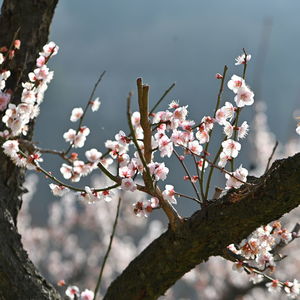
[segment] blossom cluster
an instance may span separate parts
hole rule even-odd
[[[131,114],[132,133],[128,134],[121,130],[115,136],[113,140],[106,140],[105,145],[107,150],[105,154],[94,148],[85,152],[86,161],[79,159],[77,152],[67,156],[70,148],[82,148],[91,130],[86,126],[82,126],[82,122],[88,107],[93,111],[97,111],[101,103],[98,98],[88,102],[86,108],[77,107],[72,110],[70,122],[80,122],[77,129],[69,129],[63,136],[66,142],[70,144],[68,150],[62,153],[66,161],[62,164],[60,171],[64,178],[73,182],[77,182],[84,176],[99,168],[116,183],[112,186],[96,189],[87,186],[80,190],[73,188],[74,191],[78,191],[80,197],[90,203],[99,200],[110,201],[115,189],[133,192],[142,187],[137,182],[149,177],[156,190],[154,194],[149,190],[149,183],[146,192],[158,200],[154,204],[152,198],[146,203],[136,203],[134,211],[138,216],[142,215],[147,216],[152,209],[159,207],[162,201],[166,201],[173,205],[177,203],[176,195],[180,195],[171,184],[166,184],[161,193],[157,189],[159,181],[166,181],[169,169],[164,162],[159,162],[156,152],[160,158],[169,157],[175,154],[182,165],[187,157],[194,158],[197,172],[191,176],[186,169],[184,179],[190,181],[193,185],[196,180],[203,186],[204,172],[209,163],[207,149],[215,123],[222,126],[225,136],[221,146],[219,168],[224,171],[227,180],[225,189],[238,188],[247,180],[248,171],[241,166],[237,170],[225,171],[227,161],[235,159],[241,149],[241,145],[237,140],[244,138],[247,134],[249,127],[245,120],[239,127],[237,121],[242,107],[252,105],[254,101],[254,94],[241,77],[233,75],[227,85],[235,94],[234,99],[236,106],[227,101],[223,106],[217,108],[213,116],[204,116],[199,123],[188,119],[188,106],[181,106],[178,101],[172,101],[169,105],[168,109],[152,113],[147,116],[151,132],[145,132],[141,124],[141,113],[137,111]],[[43,161],[39,152],[25,154],[20,150],[18,141],[7,139],[22,133],[26,135],[29,121],[37,116],[47,85],[53,77],[46,64],[51,56],[57,53],[58,47],[52,41],[44,47],[36,63],[37,68],[29,74],[30,82],[23,83],[23,90],[21,102],[18,106],[10,104],[2,120],[10,130],[10,134],[6,137],[7,141],[2,146],[5,153],[19,166],[30,168],[40,167],[38,162]],[[61,196],[72,188],[58,180],[49,173],[48,177],[55,181],[49,185],[54,195]],[[117,167],[117,174],[113,176],[107,168],[114,163]],[[151,145],[144,145],[144,138],[147,134],[151,134]],[[144,151],[151,152],[150,157],[146,164]],[[200,195],[196,190],[197,202],[206,201],[206,199],[200,199]]]
[[[10,77],[11,73],[10,71],[5,68],[8,67],[3,65],[8,61],[13,59],[15,55],[15,51],[20,49],[21,44],[20,40],[15,40],[9,49],[5,46],[0,48],[0,112],[4,111],[7,107],[8,103],[10,102],[11,98],[12,91],[8,89],[6,89],[6,80]],[[0,132],[0,136],[6,135],[6,133],[4,133]]]
[[[229,250],[239,257],[239,260],[233,265],[233,269],[241,272],[246,269],[249,274],[250,272],[250,279],[253,283],[257,283],[266,278],[270,281],[266,285],[270,292],[278,292],[283,289],[286,293],[288,297],[293,299],[300,295],[300,284],[296,279],[292,282],[287,281],[285,282],[281,282],[277,279],[273,279],[269,276],[265,276],[264,272],[269,271],[274,272],[276,265],[276,261],[280,260],[280,255],[278,252],[282,246],[288,244],[297,236],[283,227],[279,221],[277,221],[269,225],[261,226],[255,231],[246,239],[245,239],[236,247],[232,244],[228,246]]]
[[[10,103],[8,106],[2,119],[9,131],[9,136],[12,137],[22,135],[20,134],[26,135],[28,131],[28,125],[30,121],[38,116],[40,109],[39,107],[42,102],[44,97],[44,93],[47,89],[49,84],[53,77],[53,71],[50,71],[46,64],[51,56],[57,55],[58,47],[54,42],[50,42],[43,47],[43,51],[41,52],[39,57],[36,61],[36,67],[38,67],[28,74],[29,81],[22,83],[23,89],[21,99],[21,103],[17,105]]]
[[[91,290],[86,289],[80,293],[80,291],[78,287],[76,286],[68,286],[65,293],[68,297],[70,299],[87,300],[93,300],[94,298],[94,292],[90,291]]]

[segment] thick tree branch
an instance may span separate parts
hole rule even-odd
[[[300,204],[300,152],[292,157],[275,162],[269,171],[259,179],[251,178],[252,187],[244,186],[237,190],[233,190],[218,200],[210,201],[208,207],[196,213],[184,223],[174,231],[169,229],[147,247],[124,271],[110,286],[104,299],[117,299],[121,295],[126,299],[136,300],[141,299],[156,299],[186,273],[200,263],[207,260],[211,256],[222,256],[226,246],[232,243],[238,243],[261,225],[277,219]]]

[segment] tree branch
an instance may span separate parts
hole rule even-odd
[[[223,256],[223,252],[227,245],[240,242],[261,225],[277,219],[300,204],[300,152],[294,156],[275,162],[267,173],[260,178],[252,178],[251,182],[255,184],[251,187],[243,186],[237,190],[231,190],[223,197],[214,201],[210,201],[208,207],[197,212],[174,231],[169,229],[147,247],[139,256],[134,259],[124,271],[110,286],[104,299],[117,299],[120,294],[125,299],[156,299],[162,294],[187,272],[200,263],[207,260],[211,256]]]

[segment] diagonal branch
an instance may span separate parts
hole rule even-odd
[[[223,255],[225,247],[232,243],[238,243],[261,225],[277,219],[300,204],[300,152],[294,156],[282,160],[276,161],[268,172],[260,178],[253,178],[253,187],[243,186],[237,190],[232,190],[218,200],[210,201],[208,207],[197,212],[184,223],[174,231],[169,229],[147,247],[124,271],[110,286],[104,299],[117,299],[121,291],[124,299],[156,299],[161,295],[188,271],[211,256]]]

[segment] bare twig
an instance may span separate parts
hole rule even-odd
[[[266,165],[265,173],[268,171],[273,157],[278,146],[278,142],[277,140],[272,150],[272,152],[268,160],[267,167]]]
[[[106,263],[107,260],[111,250],[112,243],[114,238],[117,225],[119,216],[121,201],[121,199],[123,198],[119,197],[118,205],[117,206],[117,210],[114,222],[109,244],[103,260],[98,278],[94,293],[94,297],[93,300],[94,300],[97,298],[97,294],[99,290],[103,273]]]
[[[151,115],[159,105],[171,90],[175,87],[175,83],[173,83],[163,94],[159,100],[157,102],[151,110],[150,113]]]
[[[82,125],[82,123],[88,108],[91,103],[92,100],[94,96],[96,90],[102,79],[106,72],[107,71],[103,71],[96,82],[94,86],[90,96],[84,110],[83,114],[79,120],[79,123],[76,131],[76,135],[77,135]],[[73,146],[74,144],[74,142],[73,141],[65,152],[64,150],[64,154],[67,155]]]
[[[190,180],[192,186],[195,192],[198,199],[200,200],[201,198],[197,189],[194,183],[193,181],[192,183],[192,178],[187,168],[184,163],[180,158],[178,153],[177,153],[175,149],[174,148],[173,152],[182,166],[186,174]]]

